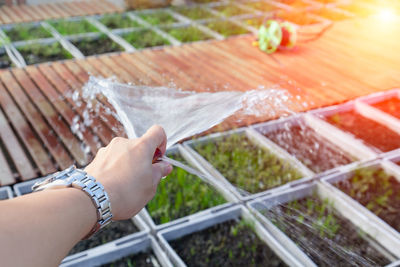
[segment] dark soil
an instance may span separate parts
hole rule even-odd
[[[190,27],[183,27],[167,29],[166,32],[178,40],[184,43],[189,42],[193,42],[198,41],[211,39],[211,37],[201,31],[197,28],[193,26],[188,26]]]
[[[286,266],[283,261],[279,259],[269,247],[259,239],[252,229],[250,225],[244,222],[229,221],[224,223],[216,225],[206,229],[178,239],[171,242],[171,245],[182,259],[188,266],[278,266]]]
[[[349,221],[336,213],[331,205],[328,201],[322,201],[317,197],[307,197],[307,198],[291,202],[285,205],[280,205],[264,213],[269,219],[289,237],[298,244],[303,251],[319,266],[382,266],[391,262],[369,244],[369,242],[362,238],[364,234]]]
[[[273,154],[255,145],[247,137],[236,135],[223,138],[215,142],[211,142],[204,145],[195,146],[194,149],[209,162],[234,185],[248,192],[253,193],[261,192],[284,184],[297,179],[303,176],[291,167],[288,163],[282,160]]]
[[[0,69],[2,69],[7,68],[12,66],[12,62],[11,61],[6,53],[2,53],[4,54],[0,54]]]
[[[385,112],[395,117],[400,119],[400,100],[397,98],[390,98],[390,99],[377,103],[373,105],[372,106]]]
[[[211,22],[205,25],[209,28],[219,33],[225,37],[227,37],[235,35],[239,35],[248,33],[248,30],[232,23],[233,22],[227,21],[217,21],[215,22]]]
[[[303,11],[286,11],[280,10],[275,14],[277,18],[291,22],[301,26],[304,25],[309,25],[317,23],[318,21],[308,15],[307,12]]]
[[[265,134],[268,138],[283,148],[298,159],[305,165],[316,173],[322,172],[338,166],[345,165],[353,161],[337,147],[324,138],[318,136],[315,131],[308,127],[295,125],[286,122],[283,129],[279,129]]]
[[[175,167],[170,175],[161,181],[158,187],[157,192],[153,199],[147,204],[147,209],[156,224],[166,223],[175,219],[181,218],[206,209],[222,204],[226,202],[222,196],[214,189],[197,177],[189,173],[182,169]],[[185,163],[183,159],[177,155],[172,158],[181,162]]]
[[[174,12],[175,11],[193,20],[198,20],[203,19],[214,18],[215,16],[210,12],[203,8],[197,6],[193,7],[187,7],[182,6],[174,8]]]
[[[115,240],[128,235],[139,231],[139,229],[135,226],[131,220],[125,220],[123,221],[113,222],[96,234],[89,239],[80,241],[79,243],[72,248],[68,255],[71,255],[92,248],[96,247]]]
[[[357,113],[353,111],[338,113],[332,116],[326,118],[328,122],[341,129],[350,132],[358,138],[363,139],[367,143],[379,149],[384,152],[396,149],[400,147],[400,135],[399,135],[388,128],[376,122],[366,118]]]
[[[108,53],[114,52],[123,51],[123,48],[121,47],[106,36],[102,35],[97,39],[86,38],[78,41],[71,41],[71,43],[77,47],[85,56]]]
[[[101,266],[104,267],[127,267],[125,266],[132,267],[147,267],[160,266],[156,258],[154,254],[149,252],[142,252],[135,255],[125,257],[121,259],[114,262],[107,264]],[[158,264],[158,265],[152,264],[155,260]]]
[[[386,174],[384,170],[380,169],[374,169],[364,168],[356,171],[352,177],[346,180],[337,183],[334,185],[371,211],[399,232],[400,230],[400,184],[395,177]]]
[[[52,35],[43,28],[40,26],[35,26],[28,24],[18,24],[18,25],[8,30],[4,30],[4,31],[9,38],[13,41],[30,40],[34,39],[47,38],[52,37]]]
[[[16,48],[21,54],[25,60],[28,65],[41,63],[44,62],[62,60],[67,59],[71,59],[72,55],[67,51],[58,43],[54,43],[50,45],[33,44],[22,47]]]
[[[128,42],[138,49],[149,47],[160,46],[169,44],[168,40],[165,39],[161,36],[149,29],[145,29],[147,30],[144,30],[132,32],[121,36]]]
[[[336,21],[345,20],[350,18],[348,15],[335,11],[329,8],[323,8],[319,9],[312,11],[313,14],[318,15],[322,17],[326,18],[330,20]]]

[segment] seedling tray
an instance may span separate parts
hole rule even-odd
[[[69,41],[76,47],[86,56],[94,55],[99,54],[110,53],[115,52],[119,52],[125,50],[120,45],[116,43],[112,40],[106,35],[102,34],[95,38],[86,37],[84,38],[74,39],[76,40],[72,39]]]
[[[182,258],[178,256],[177,252],[173,250],[171,244],[177,241],[181,238],[187,238],[191,235],[197,235],[200,231],[209,229],[214,226],[234,220],[234,221],[238,222],[243,219],[253,225],[254,231],[261,240],[267,244],[266,250],[269,255],[274,258],[273,263],[284,262],[290,266],[298,266],[300,265],[297,259],[283,246],[274,239],[251,214],[246,208],[241,205],[237,205],[227,209],[223,209],[215,212],[207,216],[199,217],[188,222],[180,225],[170,227],[157,233],[160,243],[175,266],[186,266]],[[194,242],[189,250],[196,253],[196,248],[200,245]],[[221,259],[222,261],[229,260],[229,255],[227,258],[218,252],[216,254],[226,258]],[[228,241],[228,245],[238,245],[238,242],[234,241],[235,242]],[[209,255],[205,255],[203,259],[204,264]],[[281,258],[283,261],[278,261],[277,257]],[[232,252],[231,256],[235,256]]]
[[[157,229],[165,228],[172,224],[180,223],[185,221],[185,217],[226,203],[226,201],[221,194],[208,184],[194,175],[189,173],[175,166],[173,172],[159,183],[156,196],[147,204],[146,209],[141,212],[143,219],[149,224],[152,229],[156,228],[156,225],[161,225]],[[179,152],[177,146],[167,151],[167,156],[184,163],[188,164]]]
[[[16,24],[10,27],[3,28],[3,30],[8,37],[9,37],[12,42],[19,41],[24,41],[36,39],[38,39],[49,38],[53,36],[37,23],[31,23],[27,24]]]
[[[151,261],[155,261],[162,266],[167,267],[173,266],[166,255],[152,236],[146,234],[138,236],[128,236],[106,244],[100,247],[86,251],[85,254],[78,254],[74,257],[70,257],[63,260],[61,267],[80,266],[97,266],[101,265],[110,266],[130,266],[129,263],[135,258],[135,263],[146,254],[151,256]],[[148,258],[144,260],[147,261]]]
[[[84,19],[75,20],[67,19],[61,19],[63,20],[50,21],[49,24],[51,24],[60,34],[65,36],[68,35],[73,35],[85,33],[98,32],[99,30],[87,21]]]
[[[2,186],[4,187],[0,187],[0,200],[4,200],[13,198],[13,192],[11,188],[12,187],[6,186]]]
[[[54,41],[47,44],[37,43],[33,43],[22,45],[16,46],[17,50],[23,57],[27,65],[37,64],[44,62],[61,60],[73,58],[71,54],[60,45],[60,43]]]
[[[261,12],[267,13],[281,9],[288,9],[288,7],[279,3],[274,2],[258,1],[250,1],[248,2],[244,2],[243,5],[245,5],[245,6]]]
[[[136,13],[136,15],[148,23],[152,25],[166,25],[173,24],[178,22],[171,14],[165,11],[154,11],[152,12],[144,12]]]
[[[202,24],[207,27],[213,31],[225,37],[228,37],[234,35],[240,35],[249,33],[250,32],[246,29],[228,20],[217,20]]]
[[[345,204],[341,199],[337,200],[334,194],[328,194],[322,184],[312,183],[268,196],[252,201],[248,205],[269,231],[279,240],[283,243],[290,242],[289,247],[302,250],[297,254],[303,256],[303,262],[312,259],[316,265],[321,266],[337,265],[342,266],[362,266],[379,264],[379,266],[387,264],[396,259],[374,239],[380,237],[370,232],[364,234],[356,225],[351,223],[350,218],[345,217],[349,215]]]
[[[389,209],[394,205],[398,205],[398,200],[392,200],[395,192],[391,190],[398,190],[400,183],[399,175],[400,171],[398,166],[388,161],[383,161],[377,160],[375,161],[367,162],[355,167],[354,166],[345,171],[327,176],[321,180],[328,192],[346,201],[349,209],[353,210],[348,217],[351,221],[353,217],[360,217],[364,224],[378,228],[381,232],[387,234],[379,236],[380,242],[393,254],[398,257],[400,256],[400,233],[393,228],[386,222],[372,212],[378,213],[381,207],[385,207],[380,216],[384,216]],[[390,178],[386,179],[382,172],[380,176],[376,176],[376,170],[382,169]],[[371,230],[366,229],[361,223],[357,225],[366,232],[371,234]],[[358,171],[363,169],[371,170],[368,173]],[[390,205],[385,205],[387,202],[386,198],[390,198]],[[374,175],[372,180],[366,180],[370,175]],[[394,223],[392,217],[391,220],[397,228],[398,222]],[[392,192],[391,194],[384,194],[388,192]],[[358,188],[353,186],[358,184]],[[385,185],[384,181],[388,182]],[[372,185],[376,183],[375,187]],[[372,211],[368,210],[369,207]],[[389,188],[386,189],[389,184]]]
[[[287,119],[269,122],[253,126],[255,130],[259,132],[278,145],[287,151],[315,173],[319,173],[333,169],[339,166],[346,165],[354,161],[353,158],[346,153],[342,151],[335,145],[320,135],[306,124],[304,120],[301,116],[293,116]]]
[[[213,10],[217,11],[220,14],[226,17],[240,16],[241,15],[252,13],[251,10],[244,9],[239,7],[239,6],[232,4],[234,3],[228,3],[230,4],[225,4],[213,7]]]
[[[142,29],[144,30],[131,31],[133,32],[121,34],[121,37],[124,39],[134,47],[137,49],[140,49],[150,47],[168,45],[170,44],[168,40],[165,39],[150,29]]]
[[[334,126],[351,133],[357,137],[363,140],[367,143],[381,151],[386,152],[399,148],[400,144],[400,134],[393,131],[387,127],[373,120],[367,118],[360,114],[357,109],[351,111],[339,112],[331,116],[327,116],[325,119]]]
[[[100,22],[107,27],[111,29],[124,28],[131,28],[138,27],[141,25],[140,24],[130,19],[127,15],[123,14],[113,14],[109,15],[105,15],[101,17],[98,18],[99,22]]]
[[[183,43],[185,43],[199,41],[212,39],[212,36],[209,35],[200,30],[198,27],[194,26],[181,26],[183,27],[179,27],[167,28],[163,29],[166,33],[170,35],[174,38]]]
[[[223,186],[229,190],[240,200],[246,200],[258,196],[268,190],[280,190],[294,183],[308,180],[314,174],[298,161],[276,145],[275,145],[253,130],[241,128],[237,130],[215,134],[190,141],[184,143],[184,147],[192,156],[192,163],[200,170],[215,178],[216,181],[220,181],[219,186]],[[200,154],[208,153],[205,157]],[[277,167],[270,167],[273,163]],[[256,182],[257,177],[262,180]],[[237,166],[232,166],[233,161]],[[231,141],[235,142],[234,146]],[[198,151],[200,147],[202,151]]]
[[[200,6],[177,6],[179,7],[174,7],[173,10],[174,11],[184,16],[189,19],[195,20],[199,20],[210,19],[215,18],[215,15],[214,15],[209,11],[207,9]]]

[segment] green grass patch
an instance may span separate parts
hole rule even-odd
[[[218,21],[214,22],[211,22],[205,25],[208,27],[212,30],[213,30],[219,33],[225,37],[227,37],[235,35],[239,35],[248,33],[248,30],[232,23],[233,22],[225,21]]]
[[[17,49],[21,54],[25,60],[28,65],[41,63],[44,62],[60,60],[73,58],[71,54],[67,51],[58,43],[54,43],[49,45],[37,44],[32,44],[25,46],[17,48]]]
[[[128,16],[119,14],[114,14],[110,15],[105,15],[101,18],[98,20],[107,27],[111,29],[124,28],[129,28],[140,27],[140,24],[135,21],[131,20]]]
[[[161,181],[159,185],[155,196],[147,205],[147,209],[154,221],[158,224],[166,223],[173,220],[222,204],[226,202],[222,196],[199,178],[189,173],[182,169],[175,167],[171,174]],[[183,162],[185,161],[179,156],[174,156],[173,159]]]
[[[128,42],[138,49],[149,47],[160,46],[169,44],[169,41],[165,39],[164,38],[153,31],[149,29],[144,29],[146,30],[137,31],[122,35],[121,37],[122,37]]]
[[[98,29],[88,22],[85,20],[77,21],[57,20],[59,21],[49,22],[60,34],[65,35],[71,35],[90,32],[98,32]]]
[[[86,38],[76,41],[71,41],[71,43],[77,47],[85,56],[108,53],[114,52],[123,51],[123,48],[109,38],[105,35],[101,35],[100,37],[96,39],[90,38]]]
[[[140,19],[141,18],[152,25],[159,25],[161,24],[166,25],[171,24],[177,22],[177,20],[167,12],[154,12],[156,13],[143,14],[139,14]]]
[[[227,17],[235,16],[244,14],[248,14],[249,12],[234,5],[222,5],[224,6],[219,6],[212,8],[217,11],[223,15]]]
[[[196,6],[194,7],[178,7],[174,8],[175,11],[183,15],[184,16],[189,18],[193,20],[207,19],[211,18],[215,18],[215,17],[212,13],[205,9],[201,7]]]
[[[52,35],[43,28],[40,26],[35,26],[31,24],[19,24],[14,27],[10,29],[4,31],[9,38],[13,41],[17,41],[28,40],[46,38],[52,37]]]
[[[251,193],[261,192],[271,188],[279,186],[294,180],[299,179],[302,175],[291,167],[288,163],[282,160],[273,154],[253,144],[247,137],[235,134],[203,145],[201,144],[194,146],[194,149],[209,162],[234,185]]]
[[[190,27],[184,27],[168,29],[165,31],[175,38],[180,41],[184,43],[187,42],[191,42],[205,40],[211,39],[211,37],[204,33],[200,30],[197,28],[193,26],[188,26]]]

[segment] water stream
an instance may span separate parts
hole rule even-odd
[[[100,117],[103,121],[108,119],[103,114],[114,116],[121,122],[128,137],[133,138],[140,137],[154,124],[162,125],[167,135],[168,148],[182,140],[203,132],[221,123],[227,119],[243,121],[248,117],[267,118],[273,118],[293,114],[293,110],[302,110],[308,103],[299,101],[300,97],[291,95],[285,90],[277,88],[266,89],[262,88],[245,92],[230,91],[214,92],[199,92],[183,91],[175,88],[139,86],[118,83],[113,79],[91,77],[79,95],[71,95],[78,101],[87,102],[83,118],[77,117],[72,126],[74,132],[77,136],[81,130],[91,126],[94,117]],[[302,250],[311,257],[314,261],[326,266],[330,265],[335,266],[339,263],[345,266],[376,266],[382,264],[381,258],[355,254],[354,250],[348,248],[344,241],[321,235],[322,228],[314,229],[318,219],[300,209],[292,211],[289,215],[281,210],[294,208],[285,204],[276,209],[263,211],[265,216],[276,223],[280,229],[291,229],[287,233]],[[298,144],[302,140],[309,140],[311,135],[309,129],[299,122],[300,130],[291,133],[288,125],[285,132],[277,132],[275,136],[276,142],[289,151],[291,147],[285,147],[285,143],[290,143],[293,134],[299,135],[292,141],[299,145],[293,153],[298,156],[297,150],[303,149],[309,155],[327,152],[327,145],[319,144],[314,140]],[[191,167],[164,156],[162,160],[181,168],[211,184],[220,183]],[[100,95],[105,95],[112,108],[97,100]],[[307,163],[311,166],[315,163],[311,161]],[[329,147],[330,151],[335,148]],[[325,155],[324,160],[328,160]]]

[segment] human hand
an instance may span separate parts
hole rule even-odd
[[[107,146],[100,149],[95,158],[84,170],[103,185],[110,199],[113,216],[113,220],[121,220],[130,218],[136,214],[152,199],[156,192],[157,187],[161,178],[168,175],[173,170],[170,164],[163,162],[152,163],[153,157],[158,148],[162,155],[165,153],[167,140],[164,130],[158,125],[152,127],[140,138],[135,139],[115,138]]]

